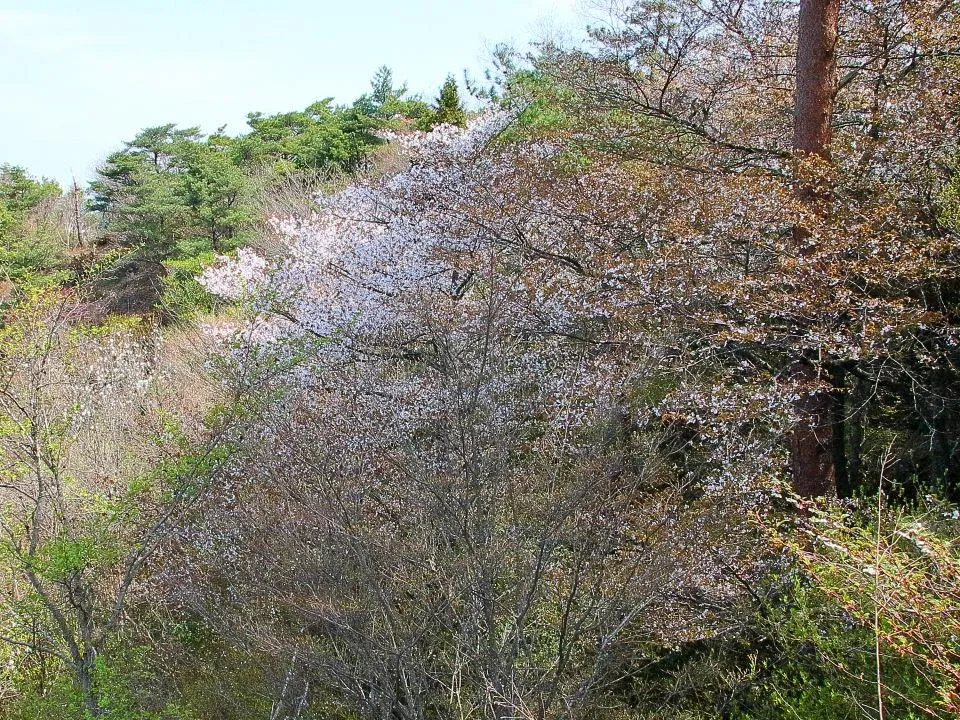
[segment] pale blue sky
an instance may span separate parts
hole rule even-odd
[[[144,127],[170,122],[199,126],[207,133],[226,123],[233,133],[243,130],[246,113],[258,110],[268,113],[299,109],[328,95],[345,104],[367,90],[370,77],[382,63],[391,66],[398,81],[407,81],[411,89],[432,97],[449,71],[461,78],[464,68],[479,73],[493,44],[504,41],[521,44],[551,28],[579,27],[583,21],[576,0],[405,0],[192,0],[0,0],[0,161],[23,165],[33,173],[68,183],[72,172],[81,181],[89,180],[97,163]]]

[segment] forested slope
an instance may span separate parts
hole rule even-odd
[[[544,43],[526,55],[501,51],[482,108],[466,114],[451,78],[432,105],[395,87],[386,69],[351,107],[319,102],[301,113],[250,116],[250,132],[235,137],[167,126],[146,130],[108,160],[90,189],[88,215],[55,187],[4,167],[0,222],[10,289],[0,340],[1,574],[0,713],[9,718],[341,718],[954,718],[960,709],[960,556],[957,545],[960,486],[960,12],[954,2],[702,2],[629,3],[575,47]],[[57,254],[27,255],[41,217],[55,218]]]

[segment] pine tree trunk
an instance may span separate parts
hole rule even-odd
[[[839,0],[801,0],[798,33],[794,127],[794,148],[799,158],[816,156],[828,162],[830,155],[831,123],[837,92],[837,63],[836,54]],[[833,431],[836,417],[834,395],[827,391],[803,392],[795,407],[799,420],[790,437],[791,467],[795,491],[804,496],[833,495],[836,491]],[[800,386],[815,383],[818,375],[817,369],[808,359],[798,359],[791,365],[790,375]],[[822,199],[817,189],[801,181],[799,196],[817,212]],[[803,227],[796,227],[795,237],[800,253],[809,234]]]
[[[839,8],[839,0],[801,0],[796,65],[796,93],[794,117],[794,149],[802,154],[819,156],[828,160],[831,137],[831,123],[837,91],[837,59],[836,54]]]
[[[816,367],[811,363],[804,361],[796,361],[791,368],[791,381],[799,387],[800,397],[794,403],[799,419],[789,438],[792,477],[795,492],[804,497],[814,497],[835,494],[835,472],[833,439],[834,405],[832,393],[821,390],[806,390],[805,386],[815,385],[818,380]]]

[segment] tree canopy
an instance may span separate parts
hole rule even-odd
[[[498,49],[482,107],[468,112],[452,75],[429,105],[380,67],[367,93],[348,106],[324,99],[299,112],[249,115],[249,131],[235,136],[167,125],[146,129],[110,157],[90,191],[95,230],[81,233],[79,198],[5,167],[4,206],[21,234],[41,217],[75,221],[78,239],[61,245],[74,270],[70,281],[17,294],[0,317],[0,712],[14,720],[246,720],[474,720],[771,720],[775,718],[955,718],[960,710],[960,220],[960,10],[938,0],[889,0],[861,5],[824,0],[666,1],[617,4],[581,43],[540,43],[525,55]],[[51,200],[74,214],[40,212]]]

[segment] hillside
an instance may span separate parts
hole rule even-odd
[[[62,188],[7,164],[0,171],[0,230],[4,312],[0,334],[0,716],[12,720],[248,720],[618,719],[954,718],[960,709],[960,11],[955,2],[630,2],[578,44],[541,43],[528,53],[497,49],[484,91],[449,78],[433,99],[410,94],[383,66],[365,94],[347,106],[324,99],[299,112],[251,115],[240,135],[167,125],[147,128],[106,159],[89,188]]]

